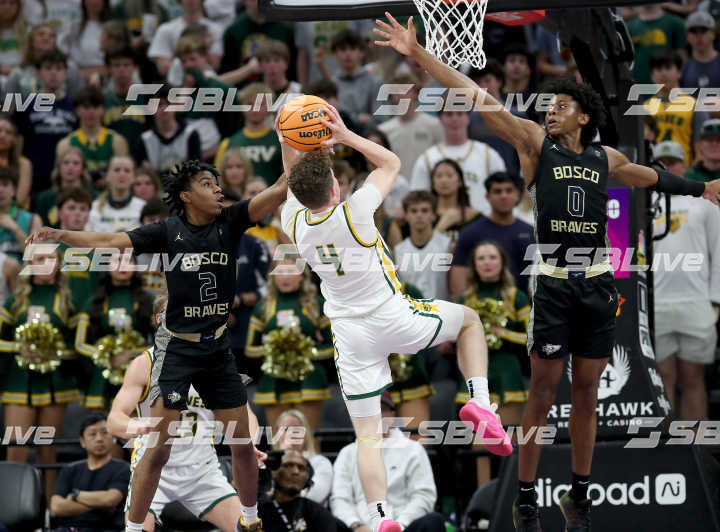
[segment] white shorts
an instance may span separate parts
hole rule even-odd
[[[335,351],[335,363],[338,373],[340,386],[345,400],[362,399],[380,394],[392,384],[391,372],[387,359],[390,353],[411,354],[447,341],[455,341],[464,322],[464,311],[461,305],[435,299],[417,300],[397,294],[369,315],[331,320]]]
[[[158,487],[149,510],[154,514],[156,521],[160,523],[160,516],[165,506],[171,502],[178,501],[197,517],[201,518],[221,501],[232,496],[237,496],[237,492],[229,482],[221,470],[219,462],[216,457],[211,461],[204,464],[195,464],[184,466],[172,466],[163,468]],[[126,501],[125,512],[129,509],[131,497],[132,475]]]
[[[704,338],[700,338],[676,332],[659,335],[656,339],[656,346],[655,350],[657,362],[661,362],[674,354],[680,359],[684,361],[699,364],[710,364],[714,361],[717,338],[717,333],[715,325],[707,329],[707,334]]]

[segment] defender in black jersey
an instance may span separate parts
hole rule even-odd
[[[141,424],[141,432],[157,431],[158,443],[146,452],[133,474],[133,487],[128,519],[128,530],[140,530],[157,487],[162,468],[169,457],[171,446],[165,444],[170,436],[170,424],[179,420],[180,411],[185,408],[190,384],[194,386],[205,404],[223,424],[225,434],[250,443],[231,443],[234,477],[237,481],[246,524],[240,522],[241,530],[261,530],[256,510],[257,464],[248,432],[247,395],[231,352],[227,321],[235,291],[237,243],[245,230],[276,210],[286,200],[287,188],[285,177],[249,201],[238,202],[224,209],[221,205],[223,198],[215,168],[197,161],[189,161],[179,166],[165,178],[166,201],[175,215],[166,220],[123,233],[98,233],[67,231],[43,228],[28,239],[28,243],[47,241],[61,242],[74,247],[132,248],[136,254],[162,253],[168,292],[168,302],[164,321],[156,333],[153,364],[148,394],[152,417],[161,419],[158,425]]]
[[[571,80],[557,80],[541,92],[555,94],[543,125],[514,116],[470,79],[435,58],[417,43],[411,17],[406,29],[386,13],[390,24],[378,20],[375,32],[387,40],[375,41],[379,46],[391,46],[404,55],[413,56],[441,85],[473,92],[476,99],[476,108],[497,135],[514,146],[518,153],[524,178],[535,204],[536,218],[536,241],[541,246],[542,260],[535,281],[528,342],[532,373],[529,399],[524,412],[522,424],[526,435],[532,427],[544,426],[563,372],[563,356],[572,353],[572,409],[570,419],[573,481],[571,490],[562,497],[560,504],[569,532],[590,531],[589,501],[587,494],[595,437],[598,382],[608,361],[613,346],[617,297],[612,270],[606,257],[606,189],[608,178],[626,186],[653,187],[662,192],[699,196],[719,204],[720,180],[696,184],[663,171],[633,164],[619,151],[592,142],[604,117],[603,101],[590,86]],[[541,448],[533,440],[519,446],[519,496],[512,508],[516,530],[539,531],[540,525],[534,485]],[[578,255],[590,259],[588,263],[578,263]]]

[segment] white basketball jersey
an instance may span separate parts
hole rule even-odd
[[[382,196],[374,185],[366,184],[353,194],[349,199],[322,213],[313,214],[294,197],[290,197],[283,208],[281,216],[283,230],[291,237],[301,256],[321,279],[321,291],[325,300],[324,313],[330,319],[365,315],[373,311],[402,290],[389,249],[374,225],[373,214],[382,201]]]
[[[215,420],[213,412],[205,408],[199,395],[192,385],[190,387],[187,400],[187,408],[181,411],[180,420],[181,424],[177,427],[176,436],[171,438],[172,446],[170,457],[166,465],[170,467],[194,464],[202,464],[216,459],[217,455],[211,442],[211,435],[215,424]],[[139,417],[151,417],[150,409],[151,405],[147,399],[149,388],[150,370],[153,359],[153,347],[144,353],[148,360],[148,380],[143,396],[137,406],[137,413]],[[131,460],[131,470],[135,468],[144,453],[150,435],[145,434],[135,439]]]

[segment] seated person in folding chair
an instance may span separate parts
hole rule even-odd
[[[51,516],[58,518],[58,527],[55,532],[79,532],[123,530],[124,524],[121,502],[126,498],[130,474],[130,470],[126,462],[112,458],[113,439],[108,429],[106,417],[100,413],[92,413],[84,420],[80,429],[80,444],[87,452],[87,459],[66,465],[60,471],[50,503]]]

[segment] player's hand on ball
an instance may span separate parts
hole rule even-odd
[[[702,197],[711,201],[716,205],[720,205],[720,179],[716,179],[705,184],[705,190]]]
[[[347,138],[350,132],[342,120],[339,113],[336,108],[328,104],[325,109],[330,121],[326,120],[321,120],[321,123],[328,128],[329,128],[332,134],[330,138],[321,142],[322,148],[331,148],[334,144],[343,143]]]

